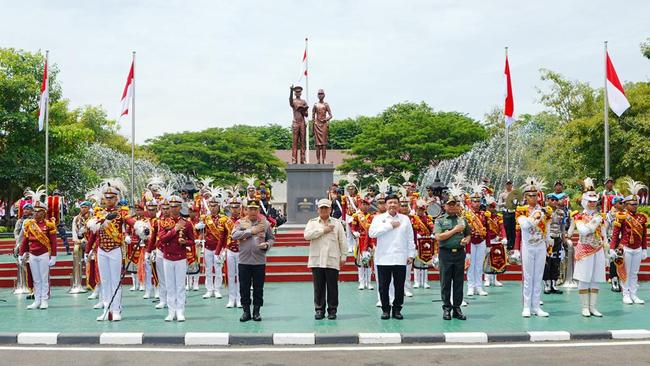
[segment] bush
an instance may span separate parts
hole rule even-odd
[[[639,206],[637,210],[637,212],[643,213],[650,217],[650,206]],[[650,226],[650,220],[648,220],[647,224],[649,228]]]
[[[4,226],[0,226],[0,233],[5,233],[9,231],[8,227]]]

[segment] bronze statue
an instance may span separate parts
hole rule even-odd
[[[293,111],[292,134],[292,164],[296,164],[297,162],[298,149],[300,149],[300,157],[299,164],[305,164],[306,134],[306,124],[305,120],[308,115],[308,110],[309,108],[305,100],[301,99],[300,98],[303,88],[300,86],[292,86],[290,88],[289,104]]]
[[[328,123],[332,118],[332,114],[331,109],[328,103],[324,101],[325,93],[323,89],[318,89],[318,97],[319,101],[315,104],[312,110],[313,131],[318,164],[325,164],[326,155],[328,140],[328,130],[329,126]]]

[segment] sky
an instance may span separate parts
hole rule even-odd
[[[650,36],[650,1],[554,0],[536,1],[496,0],[486,1],[416,0],[411,1],[357,0],[303,1],[276,0],[272,1],[141,1],[135,0],[73,1],[51,0],[28,1],[0,0],[0,47],[12,47],[29,51],[50,50],[50,62],[58,65],[63,93],[72,106],[102,105],[111,119],[120,117],[120,99],[131,60],[131,52],[136,50],[136,141],[140,143],[167,132],[193,131],[239,124],[263,125],[274,122],[289,127],[292,114],[287,102],[289,86],[299,80],[305,37],[309,37],[309,101],[313,104],[317,89],[324,88],[335,119],[378,114],[395,103],[425,101],[436,110],[461,112],[479,120],[495,106],[504,105],[504,47],[508,45],[515,101],[515,115],[542,111],[536,88],[545,86],[539,79],[539,68],[553,69],[569,78],[588,82],[598,88],[604,83],[603,41],[608,40],[610,54],[621,81],[649,81],[650,61],[642,57],[638,45]],[[123,121],[123,133],[128,136],[130,120]]]

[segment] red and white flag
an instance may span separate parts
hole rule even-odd
[[[121,99],[122,109],[120,117],[124,116],[129,114],[129,108],[133,93],[134,68],[134,61],[133,61],[128,75]]]
[[[46,55],[44,67],[39,104],[38,127],[40,132],[43,130],[44,126],[46,111],[49,101],[49,90],[48,67],[48,59]]]
[[[627,99],[622,85],[618,77],[615,69],[612,63],[608,51],[606,54],[606,75],[607,83],[606,81],[607,97],[610,109],[619,117],[630,107],[630,105]]]
[[[504,75],[505,73],[506,84],[505,107],[504,107],[505,125],[507,129],[511,124],[515,122],[514,115],[514,101],[512,89],[511,77],[508,58],[506,54],[505,66]]]
[[[300,81],[304,78],[308,78],[308,72],[307,53],[307,39],[306,37],[305,42],[306,42],[301,64],[301,71],[300,76],[298,81]]]

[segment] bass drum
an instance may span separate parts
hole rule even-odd
[[[427,206],[427,214],[431,216],[435,219],[442,215],[443,211],[442,206],[439,204],[435,202],[431,203]]]

